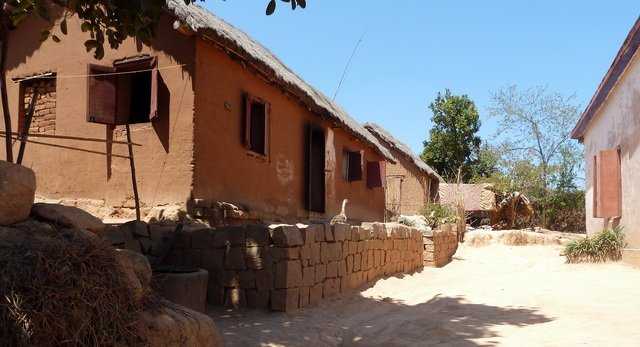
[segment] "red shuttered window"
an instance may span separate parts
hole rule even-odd
[[[622,191],[620,152],[618,149],[601,150],[594,160],[594,172],[593,181],[594,203],[593,202],[594,217],[608,218],[621,217]]]

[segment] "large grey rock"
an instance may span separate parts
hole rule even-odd
[[[54,223],[69,227],[88,230],[97,233],[102,233],[105,229],[105,224],[98,218],[79,208],[55,204],[38,203],[33,205],[31,212],[35,217]]]
[[[14,164],[4,161],[0,161],[0,225],[10,225],[27,219],[35,199],[36,181],[34,172],[30,169],[20,165]]]

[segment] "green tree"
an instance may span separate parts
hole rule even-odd
[[[449,89],[439,94],[429,107],[433,114],[432,120],[433,124],[428,141],[424,141],[424,148],[421,158],[430,165],[448,181],[456,181],[459,169],[463,181],[467,181],[473,175],[474,167],[478,162],[481,140],[477,134],[480,128],[479,114],[473,101],[467,95],[453,95]]]
[[[512,176],[515,181],[523,185],[537,202],[543,226],[547,226],[547,210],[555,189],[574,189],[580,162],[580,150],[574,142],[569,141],[570,132],[578,118],[579,112],[573,96],[565,96],[559,93],[551,92],[545,87],[535,87],[520,91],[516,86],[511,86],[494,93],[489,111],[491,116],[498,118],[499,122],[498,137],[502,139],[502,145],[505,151],[512,159],[506,162],[507,166],[506,171],[527,173],[527,177]]]
[[[134,37],[147,44],[153,38],[155,28],[166,5],[166,0],[112,1],[90,0],[0,0],[0,39],[1,43],[0,70],[0,96],[5,123],[7,160],[12,161],[11,139],[8,134],[11,130],[9,109],[7,104],[6,85],[5,56],[8,45],[8,34],[11,29],[18,26],[31,16],[36,16],[53,24],[55,19],[62,18],[56,28],[42,32],[41,39],[45,40],[50,39],[58,43],[67,33],[67,18],[75,16],[80,19],[82,31],[87,33],[87,40],[83,43],[88,53],[92,51],[95,58],[100,59],[104,56],[104,47],[106,43],[113,49],[118,48],[127,38]],[[306,8],[306,0],[280,0],[289,3],[294,11],[297,7]],[[268,0],[266,14],[271,15],[276,11],[276,0]],[[192,4],[196,0],[183,0],[187,5]]]

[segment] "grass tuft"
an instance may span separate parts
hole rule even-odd
[[[581,263],[588,262],[593,263],[597,262],[616,261],[620,260],[622,256],[622,249],[626,246],[624,233],[622,227],[618,227],[611,229],[606,229],[591,237],[587,237],[584,239],[573,241],[566,245],[564,250],[564,254],[567,258],[567,263]]]

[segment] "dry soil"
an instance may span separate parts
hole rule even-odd
[[[559,246],[514,246],[492,245],[479,248],[461,246],[452,263],[441,269],[428,268],[417,274],[381,280],[368,289],[325,302],[320,306],[289,315],[276,313],[214,309],[210,311],[229,346],[502,346],[640,346],[640,270],[620,264],[565,265]]]

